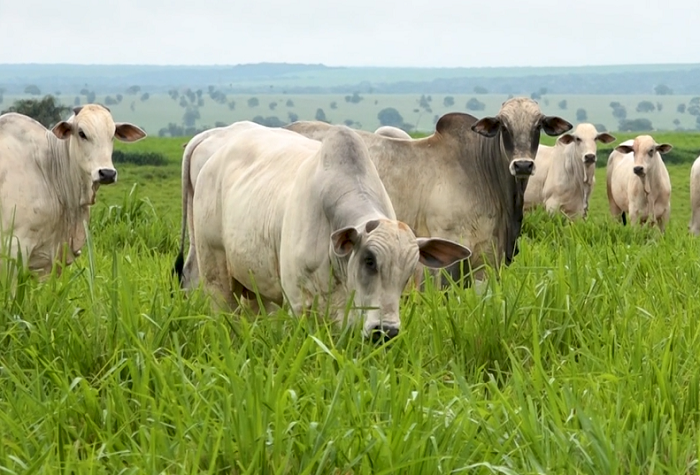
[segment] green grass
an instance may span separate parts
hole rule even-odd
[[[23,275],[13,300],[4,281],[0,287],[0,463],[2,473],[145,473],[414,474],[432,473],[507,474],[597,474],[698,473],[700,416],[700,286],[700,241],[687,234],[689,164],[669,166],[673,184],[671,223],[665,236],[654,230],[626,228],[608,218],[603,169],[599,169],[588,221],[569,224],[538,211],[526,217],[517,260],[478,296],[472,289],[407,293],[402,308],[403,332],[384,348],[362,342],[356,329],[339,330],[313,318],[294,319],[282,311],[266,317],[213,315],[201,293],[171,296],[171,268],[177,249],[180,215],[179,166],[182,140],[149,139],[122,149],[163,152],[172,162],[164,167],[121,166],[118,184],[101,188],[91,219],[89,245],[71,269],[40,284]]]

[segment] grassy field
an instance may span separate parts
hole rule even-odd
[[[90,241],[81,258],[68,271],[41,284],[22,276],[16,299],[10,298],[5,281],[0,289],[0,464],[3,473],[160,473],[395,474],[453,473],[486,474],[603,474],[698,473],[700,416],[700,286],[700,240],[687,235],[689,163],[669,166],[673,184],[671,223],[665,236],[655,230],[626,228],[610,219],[607,210],[603,168],[599,168],[588,221],[569,224],[538,212],[527,216],[516,261],[479,295],[469,288],[407,293],[402,308],[403,329],[399,337],[381,349],[363,342],[355,330],[340,331],[312,318],[293,319],[284,312],[259,318],[212,314],[201,294],[171,296],[171,268],[177,248],[180,216],[179,165],[182,139],[147,139],[135,145],[117,145],[122,150],[159,151],[172,161],[164,167],[120,166],[118,184],[102,188],[92,213]],[[676,139],[658,134],[657,141]]]
[[[217,104],[204,93],[204,105],[198,108],[200,118],[195,122],[196,127],[213,126],[217,121],[227,123],[242,120],[250,120],[257,116],[268,117],[274,116],[285,122],[290,122],[290,112],[304,120],[314,120],[318,109],[322,109],[327,120],[333,123],[353,122],[353,127],[374,131],[380,124],[378,114],[381,110],[390,107],[397,109],[407,124],[420,131],[434,131],[435,117],[454,111],[468,112],[478,117],[496,114],[507,95],[503,94],[467,95],[453,94],[454,105],[446,106],[443,101],[447,95],[433,95],[430,104],[430,112],[418,106],[421,95],[387,94],[362,94],[363,100],[356,104],[345,101],[345,95],[309,94],[304,95],[284,94],[281,89],[278,93],[261,95],[228,95],[226,100],[235,102],[235,109],[231,110],[227,104]],[[688,104],[692,97],[683,95],[659,96],[649,94],[645,96],[631,95],[614,96],[602,95],[545,95],[538,101],[545,113],[558,115],[572,122],[580,122],[576,115],[579,108],[586,109],[588,122],[604,125],[608,130],[617,130],[619,120],[612,116],[611,102],[616,101],[626,107],[628,119],[647,118],[657,130],[674,130],[678,127],[672,122],[678,118],[680,127],[696,130],[696,117],[689,114],[676,112],[678,104]],[[117,120],[131,121],[145,128],[150,135],[157,135],[160,129],[171,123],[182,125],[184,109],[166,94],[152,94],[148,100],[142,102],[139,96],[124,95],[122,103],[109,106]],[[484,104],[485,109],[480,111],[469,111],[466,107],[467,101],[475,97]],[[638,113],[635,109],[642,100],[651,101],[656,109],[652,112]],[[0,109],[6,109],[17,99],[33,97],[28,95],[16,96],[6,95]],[[60,95],[60,100],[73,107],[74,96]],[[250,108],[247,101],[256,96],[260,105]],[[564,111],[557,106],[561,100],[567,100],[567,107]],[[97,96],[96,101],[104,102],[105,96]],[[663,106],[661,112],[656,108],[659,103]],[[294,105],[288,106],[286,101],[291,101]],[[335,103],[335,109],[331,108],[331,103]]]

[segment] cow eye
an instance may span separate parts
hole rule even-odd
[[[581,138],[579,137],[575,137],[576,142],[579,143],[581,142]]]
[[[85,134],[82,130],[79,130],[78,134],[80,138],[86,140],[87,138]]]
[[[653,156],[655,152],[655,150],[654,149],[650,149],[648,153],[650,155],[648,156]]]
[[[370,254],[369,254],[364,257],[364,264],[367,269],[371,271],[376,271],[376,260],[374,256]]]

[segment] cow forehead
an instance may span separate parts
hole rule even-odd
[[[632,147],[635,154],[640,152],[642,153],[646,152],[657,144],[651,136],[645,135],[643,136],[639,136],[635,138]]]
[[[72,117],[72,122],[77,126],[94,132],[103,131],[112,134],[114,133],[116,127],[113,119],[109,111],[100,106],[93,104],[88,104],[75,116]]]
[[[512,132],[519,131],[530,133],[536,127],[542,117],[542,113],[537,103],[529,98],[513,98],[504,102],[497,116],[510,128]]]
[[[397,249],[410,248],[416,245],[416,238],[411,229],[405,224],[401,222],[385,219],[381,219],[379,226],[366,235],[365,242],[366,245],[378,251],[382,251],[389,252],[393,249]]]
[[[573,133],[577,136],[584,140],[595,140],[598,134],[597,129],[591,124],[586,123],[582,123],[577,125]]]

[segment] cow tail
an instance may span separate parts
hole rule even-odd
[[[193,196],[193,190],[190,178],[190,170],[191,158],[194,151],[204,138],[202,133],[200,136],[196,136],[187,143],[183,145],[184,150],[183,155],[181,181],[182,197],[182,216],[180,242],[179,250],[174,265],[173,272],[178,278],[178,282],[182,283],[184,268],[184,253],[185,241],[188,225],[188,205]]]

